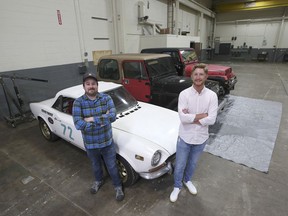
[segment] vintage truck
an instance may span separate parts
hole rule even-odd
[[[190,77],[192,70],[195,65],[199,63],[197,55],[193,48],[149,48],[145,49],[141,49],[141,53],[162,53],[169,54],[173,59],[178,75],[182,75]],[[209,75],[208,79],[218,81],[220,85],[220,90],[225,94],[229,94],[231,89],[233,90],[237,81],[237,78],[231,67],[213,64],[207,64],[208,70],[208,75]]]
[[[190,77],[178,76],[177,72],[173,63],[171,56],[166,54],[144,54],[135,53],[131,54],[120,54],[108,55],[100,57],[98,61],[96,77],[97,76],[98,80],[107,81],[118,83],[123,85],[137,100],[150,103],[174,110],[177,110],[178,100],[179,93],[192,85],[192,81]],[[220,98],[220,88],[218,82],[207,79],[206,86],[215,92]]]

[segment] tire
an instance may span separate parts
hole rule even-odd
[[[225,88],[223,86],[219,85],[220,89],[220,95],[218,96],[222,97],[220,96],[225,96],[226,94]]]
[[[226,88],[225,91],[225,95],[231,94],[230,93],[230,89]]]
[[[119,155],[117,155],[117,164],[120,176],[122,180],[123,185],[126,187],[132,186],[135,182],[136,183],[139,177],[139,174],[135,172],[131,165],[122,157]]]
[[[52,132],[47,124],[43,119],[39,119],[39,127],[42,134],[46,140],[51,141],[55,141],[59,139],[59,137]]]

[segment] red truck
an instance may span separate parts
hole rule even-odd
[[[146,49],[142,49],[140,53],[160,53],[169,54],[173,59],[178,75],[182,76],[182,75],[190,77],[192,70],[195,65],[199,63],[197,55],[193,48],[148,48]],[[231,67],[219,65],[211,64],[207,64],[208,68],[208,75],[209,75],[208,79],[218,81],[221,89],[224,95],[230,93],[230,90],[233,90],[237,82],[237,78]]]
[[[118,54],[103,56],[98,60],[97,71],[96,75],[99,80],[118,83],[123,85],[137,100],[150,103],[177,111],[178,105],[178,97],[180,92],[192,85],[192,81],[190,77],[178,76],[171,57],[166,54],[153,54],[149,53],[145,54],[134,53],[132,54]],[[220,97],[220,87],[218,82],[210,80],[206,80],[205,86],[213,91]],[[219,111],[226,103],[219,100]]]

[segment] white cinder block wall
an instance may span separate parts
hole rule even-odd
[[[138,7],[140,2],[143,6],[141,13],[148,18],[147,23],[157,24],[164,29],[169,26],[167,0],[50,0],[46,1],[32,0],[0,0],[0,74],[24,76],[49,80],[46,84],[15,79],[27,108],[30,101],[35,101],[52,97],[58,90],[81,82],[82,71],[80,66],[87,65],[89,71],[95,71],[96,67],[93,62],[93,51],[110,50],[114,53],[136,53],[140,51],[140,39],[153,33],[151,26],[138,23],[139,12]],[[265,51],[269,52],[269,61],[282,61],[282,57],[287,53],[288,41],[287,10],[279,8],[255,11],[225,13],[216,15],[216,29],[214,33],[214,13],[194,1],[186,0],[179,0],[179,7],[178,16],[175,15],[172,25],[176,28],[174,32],[189,32],[188,36],[196,38],[201,43],[204,50],[209,46],[213,45],[215,37],[219,38],[221,43],[230,43],[236,48],[244,45],[253,47],[250,58],[254,58],[259,52]],[[0,103],[0,118],[7,113],[7,103]],[[12,80],[4,78],[6,85],[13,93]],[[4,92],[0,90],[0,102],[5,101]],[[205,5],[211,5],[209,0],[204,0]],[[237,36],[237,40],[230,39]],[[186,46],[190,46],[189,39]]]
[[[107,18],[107,14],[111,14],[111,9],[105,0],[90,1],[86,0],[81,1],[77,0],[64,0],[60,1],[52,0],[48,1],[28,0],[23,1],[19,0],[1,0],[0,15],[0,27],[1,31],[0,38],[0,72],[15,70],[73,63],[83,61],[83,52],[88,52],[91,61],[91,51],[95,49],[111,49],[112,44],[108,41],[104,40],[97,41],[92,39],[99,37],[104,38],[108,38],[111,31],[111,22],[104,21],[90,18],[93,16],[100,18]]]
[[[151,28],[138,24],[138,0],[64,0],[60,1],[52,0],[48,1],[28,0],[1,0],[0,15],[0,26],[1,30],[0,39],[0,72],[19,70],[57,65],[61,65],[94,60],[91,52],[99,50],[111,50],[115,53],[140,52],[139,44],[140,36],[151,33]],[[186,6],[180,5],[178,20],[179,31],[187,31],[193,36],[200,36],[203,47],[206,47],[207,39],[211,32],[211,28],[213,21],[205,16],[199,21],[200,17],[200,13]],[[167,0],[142,0],[144,15],[149,16],[148,22],[158,24],[163,28],[167,28]]]
[[[0,0],[0,75],[6,75],[31,78],[46,79],[48,83],[35,82],[19,79],[15,80],[25,104],[24,110],[28,109],[29,102],[43,100],[54,96],[58,90],[73,85],[81,83],[82,72],[81,68],[83,65],[88,66],[88,71],[95,71],[96,67],[93,62],[93,51],[110,50],[114,53],[135,53],[140,52],[140,36],[153,34],[151,26],[139,25],[138,20],[139,14],[138,7],[139,1],[143,6],[143,15],[148,16],[148,23],[158,24],[163,29],[168,27],[167,14],[167,0],[50,0],[46,1],[32,0]],[[202,47],[206,47],[207,39],[211,33],[212,19],[206,16],[210,11],[188,0],[179,0],[178,22],[172,24],[178,27],[178,32],[185,31],[190,32],[190,36],[197,36],[200,40]],[[5,101],[4,91],[0,91],[0,103],[0,119],[7,115],[8,107]],[[12,81],[8,78],[2,79],[13,94]],[[12,111],[18,112],[12,104]],[[197,9],[190,9],[195,5]],[[187,46],[191,45],[187,41]]]
[[[242,47],[245,42],[248,47],[251,46],[254,48],[272,48],[277,45],[278,39],[279,30],[281,26],[281,21],[269,21],[267,22],[257,22],[253,23],[249,22],[243,23],[240,22],[236,24],[235,23],[231,24],[221,24],[217,25],[216,36],[220,38],[221,43],[230,43],[235,47]],[[286,21],[284,27],[285,31],[282,32],[279,43],[278,48],[288,48],[288,40],[283,37],[287,34],[288,25]],[[231,41],[231,37],[237,37],[236,41]]]
[[[230,43],[236,47],[242,47],[245,42],[248,47],[251,46],[257,49],[286,48],[288,47],[288,40],[286,39],[288,34],[288,20],[287,22],[288,15],[288,11],[282,8],[270,8],[272,9],[260,10],[247,11],[233,12],[227,12],[216,16],[217,24],[215,33],[215,37],[219,37],[221,43]],[[231,37],[237,37],[236,41],[231,41]]]
[[[0,72],[6,72],[27,69],[79,63],[86,61],[93,62],[93,51],[102,50],[110,50],[114,53],[140,52],[140,36],[151,34],[151,27],[138,24],[138,0],[64,0],[60,1],[52,0],[48,1],[28,0],[1,0],[0,15]],[[263,13],[268,17],[264,19],[260,12],[246,12],[218,15],[215,37],[219,37],[221,43],[230,43],[235,47],[241,47],[244,43],[255,48],[284,48],[288,47],[288,41],[285,37],[288,33],[287,18],[282,23],[280,11],[273,11],[269,13]],[[203,50],[213,43],[213,33],[214,27],[213,18],[205,13],[205,9],[200,9],[204,11],[199,12],[199,7],[195,9],[186,5],[191,1],[180,0],[177,26],[179,31],[186,31],[191,36],[199,36]],[[167,0],[140,0],[143,4],[143,13],[149,17],[148,21],[159,25],[163,28],[167,28]],[[243,22],[246,13],[246,17],[252,16],[251,22]],[[237,41],[231,41],[231,37],[237,37]],[[272,20],[278,17],[278,20]]]

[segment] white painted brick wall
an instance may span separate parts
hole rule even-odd
[[[111,50],[116,53],[116,44],[114,36],[119,43],[120,52],[140,52],[140,37],[143,31],[142,27],[138,25],[138,0],[117,0],[118,5],[117,12],[113,17],[112,4],[115,0],[50,0],[46,1],[34,0],[1,0],[0,5],[0,72],[51,66],[83,62],[85,58],[89,61],[93,61],[92,51],[101,50]],[[145,7],[145,12],[149,16],[149,20],[155,23],[161,24],[163,29],[167,27],[167,8],[166,1],[152,0],[143,0]],[[198,26],[198,18],[193,14],[189,14],[187,12],[180,12],[179,19],[179,27],[183,30],[190,31],[192,36],[196,33],[195,25]],[[124,25],[122,27],[123,35],[119,34],[114,28],[113,20]],[[58,25],[57,10],[61,12],[62,25]],[[201,42],[206,40],[206,31],[203,31],[205,35],[201,35]],[[97,17],[107,19],[107,20],[92,19],[91,17]],[[107,38],[110,40],[96,40],[93,38]],[[84,52],[88,52],[88,58],[84,56]],[[82,25],[77,25],[80,21]],[[186,9],[180,8],[180,11]]]
[[[80,47],[74,4],[74,0],[64,0],[60,1],[54,0],[47,1],[29,0],[1,0],[0,13],[0,72],[22,69],[42,67],[54,65],[59,65],[73,63],[82,61],[81,57],[82,53]],[[98,36],[107,37],[109,26],[103,24],[98,26],[91,22],[91,16],[103,17],[107,17],[106,0],[100,0],[94,1],[80,0],[80,7],[83,32],[86,50],[88,54],[89,61],[92,61],[92,50],[103,49],[111,49],[109,42],[98,41],[94,42],[93,38]],[[58,25],[57,10],[60,10],[62,21],[62,25]]]

